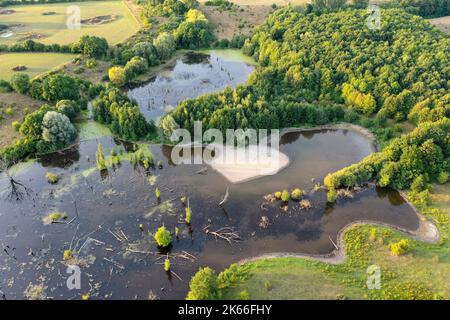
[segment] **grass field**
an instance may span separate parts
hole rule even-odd
[[[21,72],[28,74],[31,78],[41,74],[70,61],[76,56],[71,54],[53,53],[6,53],[4,54],[0,54],[0,79],[9,81],[13,74],[18,72],[12,70],[12,68],[18,65],[23,65],[27,67],[27,70]]]
[[[139,23],[126,5],[121,1],[94,1],[90,2],[78,2],[51,4],[11,6],[7,8],[15,11],[14,13],[0,15],[0,20],[2,24],[6,24],[10,27],[7,32],[0,35],[0,44],[9,44],[32,37],[35,40],[47,44],[68,44],[76,41],[83,35],[87,34],[105,37],[109,43],[114,44],[121,42],[137,32],[139,28]],[[80,30],[71,30],[67,28],[66,23],[69,16],[66,12],[69,6],[77,6],[80,8],[81,20],[108,15],[115,17],[112,21],[101,24],[93,25],[81,24]],[[42,14],[52,12],[49,16]],[[10,36],[6,36],[9,32],[13,34]]]

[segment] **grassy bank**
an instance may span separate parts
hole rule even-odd
[[[241,280],[221,290],[222,299],[240,299],[243,292],[248,292],[250,299],[425,299],[450,299],[450,245],[448,240],[450,223],[450,205],[448,197],[450,184],[445,185],[432,185],[431,196],[432,201],[430,205],[417,205],[421,212],[437,224],[441,232],[441,241],[437,244],[428,244],[416,241],[398,232],[386,228],[366,225],[353,227],[344,235],[346,259],[342,264],[332,265],[320,262],[293,258],[284,258],[261,260],[242,265],[238,268],[245,271],[246,276]],[[368,290],[366,283],[368,278],[367,269],[369,265],[378,265],[381,271],[381,289]],[[410,249],[405,255],[393,256],[388,245],[401,239],[409,239],[411,244]]]

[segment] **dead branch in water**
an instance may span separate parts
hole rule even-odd
[[[230,227],[224,227],[214,231],[209,231],[209,229],[205,229],[205,233],[213,236],[217,239],[218,238],[225,240],[226,240],[231,246],[233,241],[237,242],[237,241],[241,240],[240,236],[238,232],[234,231],[234,229]]]
[[[205,167],[203,168],[202,168],[194,173],[195,174],[206,174],[208,169],[209,168]]]
[[[11,191],[7,197],[9,201],[15,200],[20,202],[26,196],[30,196],[33,192],[32,190],[14,178],[12,173],[10,171],[11,167],[17,163],[15,162],[10,162],[0,157],[0,173],[4,173],[10,184],[8,188]]]
[[[221,206],[228,200],[229,194],[229,186],[227,186],[226,192],[223,199],[219,204],[219,206]]]
[[[330,235],[329,238],[330,240],[334,246],[336,250],[339,250],[339,248],[332,239]]]

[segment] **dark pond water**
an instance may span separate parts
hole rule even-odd
[[[7,200],[8,179],[0,179],[0,289],[8,299],[20,299],[29,284],[44,284],[47,297],[56,299],[79,298],[88,291],[93,298],[132,299],[147,299],[150,292],[162,299],[185,298],[190,278],[200,266],[209,265],[218,271],[243,258],[271,252],[289,252],[318,254],[332,252],[333,246],[329,238],[335,239],[339,230],[348,223],[360,219],[379,221],[414,230],[419,226],[416,215],[394,190],[370,189],[357,194],[350,200],[340,200],[332,207],[326,206],[326,195],[324,191],[311,192],[304,196],[313,204],[310,210],[300,210],[297,203],[291,202],[286,212],[278,202],[263,205],[265,195],[281,189],[298,187],[309,191],[314,185],[313,178],[319,181],[329,172],[358,161],[373,150],[371,144],[358,133],[342,130],[289,133],[282,137],[280,150],[291,157],[292,163],[277,175],[264,177],[237,185],[231,185],[219,174],[210,169],[204,174],[196,174],[204,165],[172,165],[169,160],[171,148],[164,146],[150,146],[155,158],[164,162],[164,168],[152,168],[148,173],[140,166],[133,166],[127,161],[102,176],[95,168],[95,153],[99,142],[103,143],[107,156],[111,147],[125,151],[131,147],[109,137],[86,141],[65,152],[43,158],[16,172],[15,177],[33,191],[20,202]],[[180,228],[180,235],[169,252],[173,273],[168,275],[163,269],[164,255],[160,253],[149,232],[154,232],[163,224],[174,233],[175,227]],[[66,267],[62,260],[64,250],[70,247],[81,262],[82,279],[81,290],[68,290],[66,286]],[[242,240],[232,244],[205,234],[204,229],[215,230],[228,225],[239,232]],[[67,213],[69,221],[76,216],[75,202],[79,217],[69,224],[43,224],[42,218],[53,210]],[[179,196],[189,196],[193,222],[190,227],[183,223],[184,209]],[[48,171],[56,173],[62,178],[56,186],[48,184],[45,175]],[[229,198],[223,208],[217,206],[229,185]],[[267,216],[271,224],[263,230],[258,225],[262,216]],[[160,206],[154,194],[155,186],[162,191]],[[149,176],[156,176],[155,185],[151,183]],[[185,252],[196,257],[189,261]]]
[[[181,58],[176,61],[175,65],[160,73],[156,77],[146,84],[140,87],[135,88],[129,91],[128,96],[136,100],[146,118],[158,122],[160,117],[175,107],[180,102],[188,98],[194,98],[203,94],[219,91],[227,87],[234,87],[246,81],[248,77],[254,69],[249,58],[244,56],[238,50],[215,50],[217,51],[195,52],[188,52]]]

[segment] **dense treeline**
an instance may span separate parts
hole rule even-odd
[[[191,128],[194,120],[202,119],[207,123],[213,122],[216,126],[225,127],[231,123],[244,127],[249,118],[255,128],[285,126],[280,119],[280,111],[290,102],[303,102],[344,103],[366,115],[376,114],[380,121],[389,118],[402,121],[408,118],[415,123],[440,119],[448,115],[450,109],[449,78],[449,56],[450,40],[448,36],[436,30],[422,19],[399,10],[384,10],[382,30],[370,30],[366,25],[367,12],[356,10],[317,15],[298,12],[294,7],[275,12],[244,45],[244,51],[255,58],[262,67],[253,74],[245,85],[238,88],[195,100],[189,100],[181,104],[171,114],[180,125]],[[260,116],[266,120],[259,121]]]
[[[450,171],[450,118],[445,118],[435,122],[423,123],[410,133],[402,136],[392,141],[392,143],[381,151],[368,156],[360,162],[333,173],[327,176],[324,181],[325,185],[331,190],[343,187],[352,187],[366,183],[376,178],[380,186],[389,186],[398,189],[405,189],[410,187],[415,183],[420,180],[425,183],[429,181],[438,181],[444,184],[448,179],[448,174]]]
[[[107,88],[100,93],[98,97],[93,103],[93,115],[95,120],[108,126],[112,132],[125,139],[136,141],[148,138],[155,130],[153,123],[148,123],[140,111],[139,107],[117,88]]]
[[[31,40],[27,40],[22,42],[18,42],[8,47],[7,45],[0,45],[0,52],[47,52],[83,54],[84,55],[91,58],[104,58],[108,54],[109,46],[106,39],[94,36],[84,35],[77,42],[67,45],[51,44],[47,45]]]
[[[427,18],[446,16],[450,15],[450,1],[446,0],[392,0],[382,5],[385,7],[390,8],[394,7],[401,8],[410,13],[422,16],[422,17]]]

